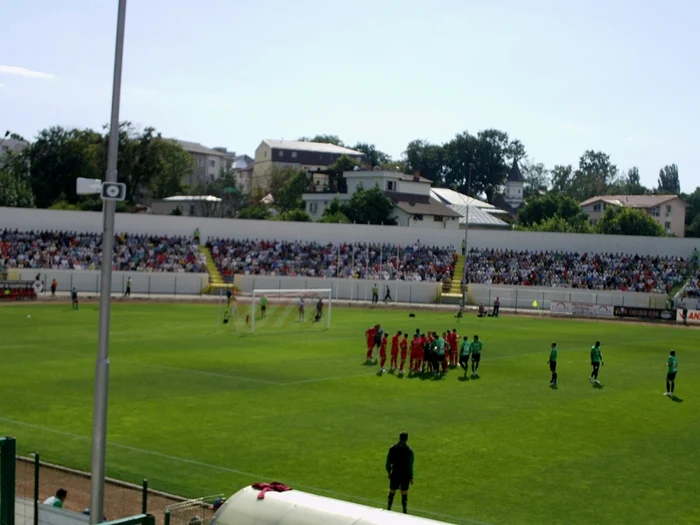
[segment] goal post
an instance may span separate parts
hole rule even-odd
[[[322,289],[254,289],[251,296],[251,306],[250,319],[251,333],[255,333],[257,313],[263,299],[269,304],[289,306],[298,309],[302,300],[304,301],[304,311],[311,313],[310,322],[320,322],[325,320],[327,329],[331,329],[332,301],[332,289],[328,288]],[[323,302],[322,318],[316,321],[316,306],[320,298]]]

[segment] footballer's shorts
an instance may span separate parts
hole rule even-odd
[[[477,363],[480,362],[481,354],[479,353],[474,353],[476,354],[472,354],[472,361]]]
[[[459,360],[459,363],[461,367],[466,369],[468,367],[469,357],[470,356],[461,356]]]
[[[672,373],[668,373],[667,376],[667,381],[675,381],[677,371]]]
[[[555,361],[550,361],[549,365],[550,369],[551,372],[555,372],[557,367],[557,362]]]
[[[591,365],[595,371],[596,370],[599,369],[600,365],[600,363],[598,362],[591,362]]]
[[[392,475],[390,479],[390,490],[394,491],[399,490],[404,491],[408,491],[410,484],[410,477],[401,475]]]

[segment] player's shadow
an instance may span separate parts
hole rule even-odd
[[[459,376],[458,379],[458,381],[462,382],[466,382],[470,381],[470,378],[467,376]]]
[[[683,399],[675,396],[668,396],[668,398],[672,401],[676,403],[682,403],[683,401]]]
[[[593,386],[593,388],[602,390],[604,387],[604,385],[603,384],[595,383],[591,386]]]

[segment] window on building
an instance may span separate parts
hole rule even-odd
[[[519,194],[521,194],[521,190],[519,187],[517,190],[518,195]]]
[[[213,159],[212,158],[209,162],[209,166],[211,167],[215,167],[215,163],[217,162]]]
[[[593,211],[597,212],[601,211],[601,205],[602,204],[598,203],[593,206]]]
[[[279,157],[283,157],[284,155],[284,151],[280,150],[278,153],[278,155]]]
[[[394,191],[396,187],[396,185],[395,181],[387,181],[387,191]]]
[[[438,215],[434,215],[433,218],[434,222],[441,222],[443,221],[443,217]]]
[[[666,217],[670,217],[672,214],[672,206],[670,205],[666,205]]]
[[[660,215],[660,207],[659,206],[652,208],[651,211],[650,210],[652,216],[659,217]]]
[[[296,151],[292,151],[291,153],[291,157],[293,158],[297,158],[297,153]]]
[[[202,158],[198,158],[197,161],[197,165],[201,167],[202,166],[204,166],[204,159]]]
[[[423,219],[423,215],[421,214],[418,214],[414,215],[414,220],[418,221],[422,221]]]
[[[670,230],[671,228],[671,223],[670,221],[666,221],[665,224],[665,228],[666,230]]]

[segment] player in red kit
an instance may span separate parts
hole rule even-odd
[[[372,359],[373,350],[375,342],[376,325],[369,328],[366,332],[367,355],[366,356],[367,363],[371,363]]]
[[[458,364],[458,346],[459,336],[456,329],[453,329],[450,335],[449,343],[450,347],[450,363],[451,367],[456,368]]]
[[[400,367],[400,374],[403,375],[404,373],[404,366],[406,361],[408,349],[408,334],[406,333],[400,343],[401,358]]]
[[[380,361],[381,373],[386,372],[385,365],[387,358],[387,353],[388,337],[385,333],[381,340],[381,343],[379,352],[381,363]]]
[[[391,353],[390,372],[392,373],[398,368],[397,364],[399,349],[399,342],[402,332],[398,331],[392,338]]]

